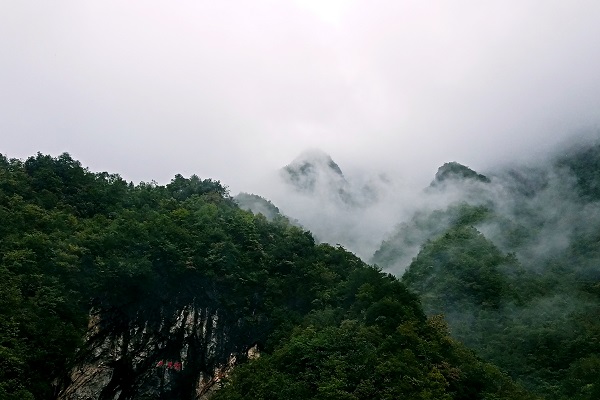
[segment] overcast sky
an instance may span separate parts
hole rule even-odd
[[[528,0],[379,1],[375,0],[203,1],[46,1],[0,1],[0,153],[22,159],[39,151],[56,155],[66,151],[94,171],[119,172],[126,180],[167,182],[177,173],[215,178],[230,186],[233,195],[241,190],[253,191],[252,183],[265,172],[284,166],[308,146],[324,149],[343,167],[373,169],[431,177],[442,162],[456,160],[479,170],[508,159],[524,159],[543,152],[566,136],[600,126],[600,1]]]

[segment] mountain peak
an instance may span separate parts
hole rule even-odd
[[[330,169],[338,175],[343,176],[341,169],[333,160],[329,154],[317,148],[312,148],[304,151],[289,164],[286,168],[308,169],[318,167]]]
[[[490,182],[490,179],[484,175],[480,174],[468,167],[457,162],[449,162],[442,165],[438,170],[432,183],[432,187],[436,185],[449,180],[464,180],[468,179],[488,183]]]
[[[312,191],[315,189],[315,185],[320,181],[330,184],[334,183],[338,186],[347,183],[341,169],[333,160],[330,155],[318,149],[310,149],[303,152],[288,165],[282,169],[282,174],[285,180],[290,183],[298,189]]]

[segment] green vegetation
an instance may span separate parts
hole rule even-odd
[[[244,193],[240,193],[234,197],[234,200],[239,207],[244,210],[250,211],[254,214],[261,214],[265,216],[269,221],[273,221],[277,218],[282,216],[280,210],[270,201],[260,196],[254,194]]]
[[[598,222],[600,217],[598,166],[600,146],[592,146],[558,158],[544,171],[537,169],[512,170],[507,177],[499,177],[504,186],[496,186],[487,195],[484,187],[471,199],[472,203],[455,203],[444,209],[416,214],[412,220],[401,225],[375,254],[374,261],[385,269],[397,270],[407,265],[402,281],[419,296],[427,315],[443,314],[448,322],[452,337],[462,342],[483,359],[496,365],[529,390],[547,399],[600,399],[600,386],[598,378],[600,353],[600,234]]]
[[[566,259],[556,260],[543,273],[527,271],[513,254],[504,254],[472,226],[455,226],[436,239],[426,243],[403,277],[404,282],[421,296],[425,310],[431,314],[443,313],[447,318],[453,336],[474,350],[484,359],[497,365],[526,387],[550,399],[596,399],[598,394],[597,365],[595,361],[600,353],[600,344],[597,339],[600,332],[600,298],[594,292],[599,278],[585,275],[576,269],[570,269]]]
[[[393,234],[381,244],[380,248],[373,255],[372,262],[383,267],[388,270],[394,270],[409,264],[413,256],[417,254],[424,241],[438,237],[444,233],[450,226],[475,224],[485,220],[490,214],[489,208],[482,206],[471,206],[466,203],[452,204],[445,210],[435,210],[431,213],[418,211],[408,223],[399,224]]]
[[[592,200],[600,200],[600,143],[596,145],[572,150],[566,155],[562,157],[558,160],[558,165],[567,168],[572,171],[577,181],[577,186],[581,195]]]
[[[508,399],[531,398],[494,367],[484,363],[450,337],[440,317],[426,318],[417,299],[395,278],[369,266],[341,248],[315,244],[313,236],[278,216],[271,221],[239,209],[220,182],[178,175],[165,187],[153,183],[129,184],[116,175],[89,172],[67,154],[54,158],[40,154],[23,161],[0,157],[0,291],[0,399],[51,399],[68,381],[69,370],[80,361],[90,310],[98,314],[107,334],[123,332],[134,318],[146,322],[145,329],[157,329],[163,312],[174,312],[193,303],[220,310],[219,322],[231,325],[230,341],[247,346],[258,345],[262,356],[238,368],[217,397],[221,399],[281,398],[364,399],[382,398],[447,399]],[[170,397],[192,399],[196,371],[193,360]],[[136,398],[137,371],[123,370],[121,398]],[[573,375],[599,363],[591,357],[573,365]],[[147,369],[163,358],[159,355],[138,355],[148,358]]]
[[[448,180],[472,180],[486,183],[490,183],[490,179],[484,175],[480,174],[473,170],[468,167],[456,162],[449,162],[440,167],[435,175],[435,179],[432,183],[433,186]]]

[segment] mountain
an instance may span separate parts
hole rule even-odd
[[[90,172],[66,153],[56,158],[39,154],[22,161],[0,156],[0,292],[0,398],[5,399],[238,399],[386,399],[405,398],[466,399],[534,399],[494,366],[483,362],[451,337],[441,316],[425,316],[418,298],[395,277],[370,266],[342,248],[316,243],[311,234],[279,217],[270,222],[264,215],[242,211],[219,181],[176,175],[168,185],[127,183],[116,174]]]
[[[395,183],[385,174],[346,173],[329,155],[319,150],[310,150],[302,153],[290,163],[279,170],[276,179],[262,186],[270,188],[266,193],[261,193],[262,197],[268,198],[284,215],[288,216],[308,230],[314,235],[317,241],[345,247],[366,260],[382,240],[386,228],[381,228],[394,219],[380,213],[380,204],[389,202]]]
[[[373,260],[386,271],[394,271],[411,290],[418,294],[428,315],[445,314],[453,337],[464,343],[485,360],[498,366],[525,387],[546,399],[595,399],[600,397],[597,375],[600,367],[600,342],[596,339],[600,329],[600,298],[598,289],[600,280],[600,206],[597,189],[600,185],[596,168],[600,155],[600,145],[592,144],[559,154],[538,165],[518,166],[492,171],[488,180],[453,164],[446,164],[436,176],[435,191],[425,191],[425,198],[437,206],[433,209],[425,206],[393,231],[374,254]]]
[[[350,178],[346,177],[337,163],[326,153],[317,149],[311,149],[302,153],[288,165],[280,169],[280,175],[284,183],[299,194],[341,206],[352,208],[361,208],[368,207],[377,201],[386,190],[390,182],[388,177],[382,174],[361,179]]]
[[[168,185],[127,183],[116,174],[90,172],[66,153],[56,158],[40,154],[23,161],[0,156],[0,364],[0,399],[195,399],[334,398],[357,399],[429,398],[444,399],[598,399],[600,394],[597,376],[600,369],[600,207],[596,169],[600,146],[593,144],[565,151],[543,162],[499,168],[481,174],[454,162],[441,167],[433,185],[413,195],[409,213],[396,215],[381,206],[393,185],[381,178],[381,189],[370,203],[360,200],[364,182],[343,174],[340,167],[323,153],[300,157],[279,175],[292,195],[285,198],[305,213],[290,213],[290,203],[277,201],[277,206],[258,195],[242,194],[233,198],[219,181],[176,175]],[[331,246],[338,238],[358,247],[369,240],[380,242],[371,267],[339,245]],[[282,213],[297,217],[304,226],[320,228],[315,235],[291,223]],[[397,226],[381,241],[384,223]],[[393,199],[388,204],[405,207]]]
[[[328,200],[351,204],[354,202],[352,196],[349,192],[349,185],[340,168],[328,154],[316,149],[312,149],[304,152],[281,170],[281,176],[284,181],[299,192],[310,195],[326,196]]]
[[[305,150],[302,154],[301,154],[291,163],[283,168],[282,172],[288,181],[294,185],[300,190],[314,190],[318,180],[323,179],[330,181],[345,181],[342,171],[329,155],[322,151],[317,149]]]
[[[439,168],[431,185],[435,186],[447,181],[456,180],[472,180],[482,182],[489,183],[490,179],[484,175],[478,173],[468,167],[456,162],[450,162],[444,164]]]

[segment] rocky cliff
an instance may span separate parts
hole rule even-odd
[[[114,311],[101,313],[97,311],[91,313],[85,348],[81,352],[77,363],[58,398],[62,400],[172,398],[206,399],[222,379],[238,361],[257,356],[258,348],[247,335],[241,320],[232,320],[217,309],[192,303],[179,309],[171,310],[163,309],[153,318],[149,319],[137,317],[129,318]]]

